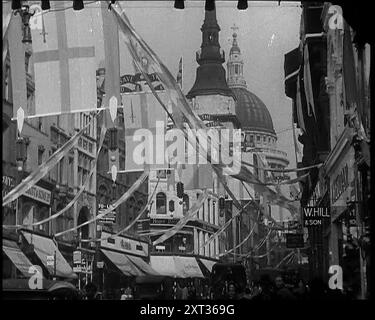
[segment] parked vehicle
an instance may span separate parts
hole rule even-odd
[[[3,279],[2,286],[3,284],[3,299],[6,300],[75,300],[80,299],[79,292],[75,286],[68,282],[43,279],[42,284],[42,288],[38,288],[34,289],[30,288],[29,279]]]

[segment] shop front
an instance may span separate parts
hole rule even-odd
[[[77,275],[73,271],[73,270],[61,253],[58,248],[55,241],[51,238],[40,233],[38,234],[28,230],[21,230],[21,246],[22,250],[34,265],[40,266],[43,272],[43,276],[47,279],[72,280],[77,279]]]
[[[330,266],[337,265],[341,267],[343,271],[343,284],[344,290],[351,290],[355,296],[360,293],[360,259],[358,243],[358,210],[349,204],[357,202],[356,181],[355,153],[351,145],[352,136],[352,132],[350,128],[346,128],[343,133],[338,142],[331,158],[336,161],[328,162],[329,166],[326,171],[329,176],[330,186],[331,223],[329,244]]]
[[[131,237],[114,235],[108,232],[103,231],[101,237],[100,246],[95,266],[99,290],[102,292],[104,299],[113,299],[118,300],[121,296],[120,292],[121,288],[132,287],[134,290],[136,277],[149,276],[159,276],[159,273],[153,269],[149,262],[149,243],[144,240]]]

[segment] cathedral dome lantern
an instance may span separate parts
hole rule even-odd
[[[228,77],[227,81],[228,85],[232,90],[235,95],[237,103],[236,104],[236,114],[241,123],[242,130],[251,131],[257,131],[264,132],[276,137],[272,119],[268,109],[261,99],[253,93],[248,90],[247,87],[246,81],[243,74],[243,68],[244,64],[238,43],[236,30],[239,29],[235,26],[232,27],[233,33],[233,38],[227,65]]]
[[[222,64],[225,62],[225,56],[224,51],[220,48],[219,37],[220,28],[217,22],[216,15],[216,10],[211,11],[205,11],[205,17],[204,22],[201,28],[202,34],[202,40],[201,49],[196,54],[196,60],[199,65],[196,72],[196,79],[192,89],[187,93],[187,98],[190,99],[200,95],[217,95],[215,94],[234,97],[233,93],[227,85],[225,70]]]

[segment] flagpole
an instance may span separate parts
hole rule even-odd
[[[295,158],[296,164],[296,168],[298,165],[297,148],[297,143],[295,129],[293,118],[293,103],[292,106],[292,126],[293,132],[294,148]],[[297,248],[297,256],[298,264],[300,264],[301,260],[301,255],[300,250],[301,249]],[[296,175],[298,175],[297,172]]]

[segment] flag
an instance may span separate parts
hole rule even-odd
[[[165,152],[167,145],[165,142],[166,127],[167,121],[166,113],[160,104],[151,92],[138,92],[136,93],[130,93],[122,94],[122,100],[124,117],[125,133],[125,171],[131,172],[134,171],[143,171],[146,165],[154,169],[168,169],[168,162],[165,158]],[[148,149],[143,152],[146,164],[139,163],[139,158],[134,158],[138,155],[143,155],[139,152],[142,145]],[[147,129],[151,135],[148,140],[143,141]],[[159,92],[159,97],[164,100],[167,98],[165,93]]]
[[[359,112],[362,121],[361,105],[358,101],[358,93],[356,72],[355,68],[355,64],[352,39],[350,27],[347,22],[344,22],[343,59],[343,77],[345,97],[345,110],[353,110],[358,109],[358,114]]]
[[[183,72],[183,58],[181,57],[179,62],[179,66],[178,73],[176,79],[176,80],[182,90],[182,86]]]
[[[52,1],[51,10],[42,12],[42,17],[46,32],[41,32],[36,28],[31,29],[35,83],[35,110],[29,110],[27,116],[34,115],[40,116],[47,115],[97,110],[96,66],[93,17],[86,10],[76,11],[66,8],[72,6],[70,1]]]
[[[3,3],[3,8],[2,6],[3,12],[2,16],[3,20],[3,70],[5,70],[5,61],[8,51],[8,31],[13,14],[11,7],[11,1],[7,1],[6,3]]]
[[[12,85],[13,113],[13,115],[16,119],[17,115],[17,109],[22,108],[26,113],[27,107],[27,90],[26,83],[25,60],[25,52],[24,45],[22,42],[22,26],[23,24],[20,15],[16,15],[18,16],[13,16],[10,22],[8,30],[8,39],[10,59],[10,65]],[[3,62],[5,62],[4,55],[3,57]]]
[[[306,132],[302,107],[302,102],[300,86],[300,75],[298,75],[297,80],[297,87],[296,100],[296,104],[297,116],[298,124],[300,128],[303,132]]]
[[[304,71],[303,69],[304,75],[304,86],[307,103],[308,116],[312,116],[312,112],[316,120],[313,91],[312,84],[310,67],[309,56],[308,44],[306,43],[304,47]]]
[[[119,43],[119,34],[118,25],[113,16],[109,11],[106,3],[101,3],[101,11],[103,22],[104,53],[105,62],[104,65],[105,70],[104,85],[105,96],[102,107],[109,108],[109,99],[114,96],[120,105],[121,100],[120,91],[120,66]],[[108,128],[113,126],[114,124],[110,117],[109,111],[106,111],[106,125]]]

